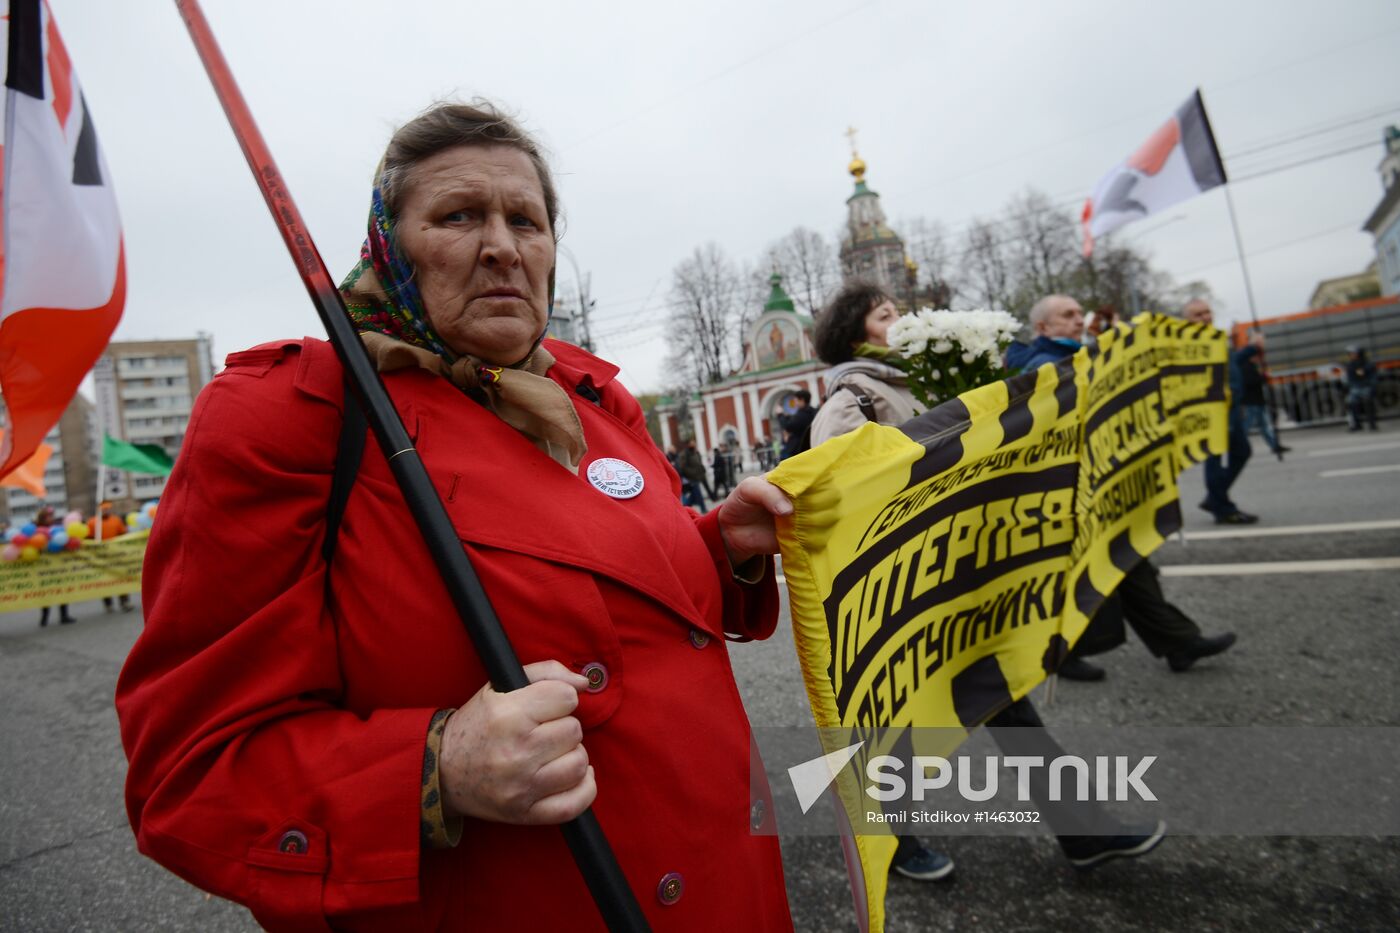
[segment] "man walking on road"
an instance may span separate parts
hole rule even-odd
[[[1229,363],[1231,398],[1228,416],[1228,447],[1226,456],[1212,455],[1205,460],[1206,499],[1199,506],[1214,515],[1216,524],[1253,524],[1259,520],[1257,516],[1242,511],[1229,497],[1229,491],[1253,452],[1245,429],[1241,397],[1242,387],[1241,366],[1244,350],[1252,350],[1257,354],[1257,348],[1247,347],[1231,353]],[[1186,303],[1181,316],[1190,323],[1213,325],[1213,311],[1206,301],[1198,298]]]
[[[1280,443],[1273,426],[1266,393],[1267,381],[1261,362],[1263,354],[1264,338],[1262,331],[1256,328],[1250,331],[1248,345],[1239,351],[1241,355],[1240,371],[1241,393],[1245,433],[1251,432],[1257,427],[1261,436],[1281,462],[1289,448]]]
[[[695,504],[702,513],[707,510],[707,501],[715,498],[713,490],[709,487],[706,467],[693,439],[691,439],[679,454],[677,468],[681,476],[691,483]]]
[[[1378,431],[1376,398],[1377,378],[1377,368],[1374,363],[1368,360],[1365,350],[1358,345],[1348,346],[1348,360],[1345,368],[1349,430],[1355,432],[1363,430],[1363,421],[1367,421],[1371,431]]]
[[[731,461],[731,456],[720,448],[716,447],[712,452],[711,468],[714,489],[717,498],[727,496],[734,485],[733,467]]]

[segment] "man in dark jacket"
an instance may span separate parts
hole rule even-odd
[[[677,470],[684,480],[689,482],[692,499],[687,505],[693,505],[703,513],[707,510],[706,497],[714,500],[714,492],[709,487],[705,465],[693,439],[690,439],[677,457]]]
[[[1253,452],[1245,430],[1241,397],[1243,386],[1241,366],[1244,350],[1252,350],[1251,356],[1258,353],[1257,348],[1247,347],[1231,354],[1229,366],[1230,373],[1231,401],[1228,416],[1228,448],[1226,458],[1214,454],[1205,460],[1206,499],[1199,504],[1202,509],[1214,514],[1216,524],[1252,524],[1258,521],[1258,516],[1243,511],[1229,498],[1229,491]],[[1182,317],[1190,323],[1213,325],[1213,312],[1209,304],[1202,299],[1193,299],[1183,308]]]
[[[783,442],[780,459],[784,460],[810,448],[810,431],[812,422],[816,414],[816,409],[811,406],[811,393],[805,389],[801,389],[794,393],[800,404],[792,414],[778,416],[778,420],[783,432]]]
[[[722,496],[727,496],[734,484],[733,472],[730,455],[717,447],[712,450],[711,470],[713,479],[713,487],[717,497]]]
[[[1057,294],[1044,297],[1033,306],[1030,313],[1030,325],[1036,336],[1029,346],[1014,344],[1007,351],[1006,361],[1008,368],[1018,368],[1022,371],[1031,371],[1048,362],[1054,362],[1072,355],[1081,347],[1084,327],[1084,313],[1078,302],[1070,296]]]
[[[1368,360],[1365,350],[1359,346],[1350,346],[1348,350],[1348,360],[1345,368],[1349,430],[1354,432],[1362,430],[1363,419],[1367,420],[1370,430],[1378,431],[1376,402],[1377,368],[1374,363]]]
[[[1270,448],[1280,460],[1289,449],[1279,442],[1273,427],[1266,395],[1267,380],[1261,365],[1264,337],[1261,331],[1255,329],[1250,332],[1249,343],[1238,351],[1239,357],[1240,397],[1246,434],[1256,427]]]

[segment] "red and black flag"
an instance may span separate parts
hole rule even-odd
[[[121,315],[126,292],[121,228],[115,198],[86,101],[48,5],[40,0],[11,0],[0,5],[8,15],[0,22],[0,67],[5,73],[5,122],[0,218],[4,257],[0,257],[0,385],[10,422],[0,442],[0,477],[26,461],[60,417],[84,377],[104,349]]]
[[[1102,178],[1085,204],[1082,215],[1085,257],[1091,254],[1095,240],[1125,224],[1142,218],[1225,183],[1226,175],[1198,89],[1144,144]]]

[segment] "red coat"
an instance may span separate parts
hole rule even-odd
[[[469,820],[457,849],[425,850],[419,842],[419,801],[426,727],[435,709],[462,705],[486,680],[378,447],[371,438],[344,520],[329,581],[319,550],[343,398],[341,368],[327,344],[309,339],[266,345],[234,356],[199,399],[145,559],[145,625],[118,682],[117,704],[130,765],[126,801],[141,851],[201,887],[249,905],[262,924],[278,929],[600,929],[602,924],[557,827],[521,827]],[[576,478],[446,381],[418,369],[387,374],[385,382],[523,664],[553,658],[576,670],[599,661],[609,672],[606,685],[577,708],[600,790],[594,808],[649,922],[658,930],[790,930],[777,839],[750,834],[749,727],[730,667],[723,631],[762,639],[776,625],[777,597],[771,566],[762,585],[733,582],[713,514],[699,519],[677,502],[678,479],[648,436],[638,402],[612,380],[618,369],[566,344],[549,343],[558,361],[550,372],[576,404],[590,449]],[[610,499],[583,478],[588,462],[617,456],[642,470],[646,488],[633,500]],[[682,875],[683,893],[673,906],[660,903],[657,886],[670,872]],[[281,852],[277,843],[291,830],[307,837],[307,852]],[[585,382],[603,399],[595,405],[574,392]]]

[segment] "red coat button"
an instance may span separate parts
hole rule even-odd
[[[305,834],[299,831],[291,830],[283,834],[278,841],[277,847],[280,852],[291,854],[305,854],[308,849],[308,840]]]
[[[697,649],[702,649],[706,647],[710,641],[710,636],[702,630],[696,629],[692,629],[689,633],[689,640],[693,647]]]
[[[597,693],[603,690],[607,685],[609,677],[607,669],[602,663],[592,662],[583,667],[581,672],[588,682],[587,693]]]
[[[673,872],[665,875],[658,884],[657,893],[658,900],[665,906],[674,905],[680,898],[683,892],[684,885],[682,876],[678,873]]]

